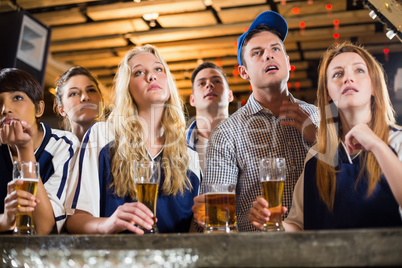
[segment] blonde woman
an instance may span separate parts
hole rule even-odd
[[[99,120],[103,110],[103,97],[97,80],[86,68],[79,66],[71,68],[61,75],[59,79],[56,83],[56,91],[54,107],[55,111],[63,117],[62,126],[65,129],[74,133],[79,139],[81,141],[85,133],[93,123]]]
[[[197,152],[188,149],[185,137],[185,120],[179,95],[168,67],[155,47],[146,45],[129,51],[121,62],[115,81],[115,107],[107,122],[99,122],[93,125],[84,137],[81,151],[76,167],[76,174],[72,177],[75,182],[70,195],[71,206],[67,222],[67,228],[70,233],[117,233],[125,231],[143,234],[141,227],[149,229],[154,222],[152,213],[143,203],[135,202],[137,195],[133,178],[133,164],[135,160],[147,159],[160,162],[162,171],[157,204],[157,226],[160,233],[179,232],[188,232],[191,224],[193,199],[198,194],[200,171]]]
[[[312,149],[306,159],[304,172],[296,185],[291,210],[284,224],[286,230],[316,229],[367,228],[402,226],[402,129],[395,125],[394,115],[381,65],[363,48],[349,43],[345,43],[331,48],[324,54],[320,67],[317,97],[321,120],[318,131],[317,146]],[[266,200],[260,196],[254,204],[248,219],[260,230],[270,215]]]

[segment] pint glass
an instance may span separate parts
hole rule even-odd
[[[268,209],[270,210],[271,214],[269,221],[264,224],[264,231],[284,231],[282,224],[282,202],[283,196],[284,186],[286,175],[286,164],[284,158],[265,158],[260,161],[260,179],[262,187],[263,196],[267,200],[268,204]]]
[[[145,161],[136,161],[134,167],[135,165],[134,176],[135,184],[137,189],[137,193],[138,201],[142,203],[150,209],[154,215],[154,223],[156,220],[156,215],[157,195],[159,186],[160,176],[160,166],[158,162],[149,161],[143,160]],[[155,222],[151,230],[140,227],[146,234],[154,234],[159,233]]]
[[[35,196],[37,190],[39,179],[39,162],[31,162],[15,161],[13,164],[13,180],[22,180],[23,184],[15,187],[15,190],[21,190],[26,191],[30,193]],[[14,229],[14,234],[20,234],[31,235],[35,234],[35,231],[33,217],[33,212],[19,212],[16,216],[16,225]]]
[[[225,233],[233,232],[237,232],[237,224],[235,208],[235,192],[236,184],[206,184],[204,188],[205,198],[205,222],[204,233],[220,232]]]

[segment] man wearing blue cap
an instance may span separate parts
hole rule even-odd
[[[207,150],[207,160],[206,173],[202,184],[215,183],[236,183],[236,210],[238,231],[256,231],[249,221],[248,216],[252,204],[262,192],[259,180],[259,162],[262,158],[273,157],[282,157],[286,159],[287,170],[283,202],[283,206],[291,206],[293,190],[299,176],[303,169],[304,159],[311,144],[315,141],[316,127],[318,120],[316,107],[294,98],[288,91],[287,84],[289,78],[290,64],[283,42],[286,37],[288,29],[286,21],[277,12],[267,11],[262,13],[256,18],[247,31],[238,38],[238,45],[237,56],[239,64],[239,73],[242,78],[249,80],[253,90],[246,105],[220,124],[210,138]],[[195,204],[193,208],[195,219],[199,225],[203,226],[201,209],[203,202],[203,196],[194,198]]]

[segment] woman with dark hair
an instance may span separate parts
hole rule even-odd
[[[318,129],[317,144],[310,151],[305,161],[304,171],[295,187],[292,206],[284,224],[285,230],[296,230],[387,227],[402,226],[402,129],[396,125],[393,111],[387,89],[384,72],[381,66],[369,52],[363,48],[349,43],[344,43],[330,48],[323,56],[320,66],[317,96],[321,121]],[[260,229],[270,215],[265,198],[259,197],[253,204],[249,217],[254,226]]]
[[[62,75],[56,83],[56,91],[54,107],[57,113],[63,117],[63,128],[71,131],[81,140],[85,133],[93,123],[99,120],[99,119],[103,113],[103,99],[98,80],[84,67],[77,66],[69,69]]]
[[[24,71],[17,69],[9,68],[0,70],[0,106],[1,110],[0,119],[0,163],[2,176],[0,176],[0,232],[11,231],[15,225],[15,217],[18,212],[33,212],[34,224],[37,234],[48,234],[54,230],[61,231],[66,217],[64,208],[65,192],[68,174],[79,142],[75,136],[70,132],[53,129],[39,121],[44,111],[43,91],[39,83],[30,75]],[[20,190],[16,191],[14,187],[21,184],[20,180],[12,180],[13,161],[26,161],[39,162],[40,176],[36,197],[25,191]]]

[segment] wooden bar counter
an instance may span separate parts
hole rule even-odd
[[[221,234],[183,234],[133,235],[65,235],[31,236],[0,235],[0,243],[3,254],[3,262],[0,267],[4,266],[6,262],[4,254],[11,251],[15,254],[19,254],[27,249],[31,252],[57,252],[70,250],[83,253],[88,250],[94,252],[111,251],[110,255],[124,254],[133,251],[145,251],[149,253],[172,249],[190,249],[194,262],[187,266],[200,267],[364,267],[377,267],[402,266],[402,228],[394,228],[390,229],[369,229],[326,231],[309,231],[294,233],[243,233]],[[128,264],[120,267],[131,267]],[[102,267],[98,265],[93,267]]]

